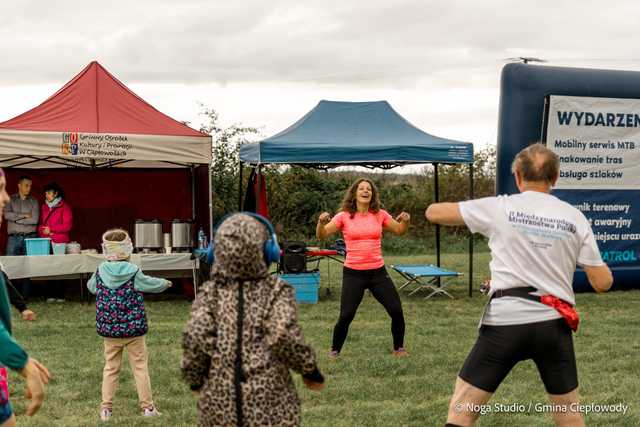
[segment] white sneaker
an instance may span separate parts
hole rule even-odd
[[[46,301],[46,303],[55,303],[56,301],[56,299],[54,298],[47,298]]]
[[[64,303],[67,301],[64,299],[59,298],[54,301],[57,303]]]
[[[110,418],[112,414],[112,410],[108,409],[102,409],[100,412],[100,417],[101,421],[105,422],[109,421]]]
[[[150,408],[145,408],[143,414],[144,417],[151,417],[160,416],[161,414],[156,408],[155,406]]]

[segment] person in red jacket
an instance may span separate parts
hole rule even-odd
[[[39,236],[43,238],[50,238],[52,243],[67,243],[70,241],[69,234],[72,228],[73,221],[73,217],[71,208],[64,198],[64,191],[56,182],[47,184],[44,188],[45,194],[45,202],[42,206],[38,231]],[[50,281],[48,285],[48,297],[47,302],[64,302],[64,282],[58,281]]]
[[[64,199],[64,190],[55,182],[46,185],[44,189],[45,193],[45,202],[42,206],[38,231],[40,237],[47,238],[51,238],[52,243],[66,243],[70,242],[69,235],[72,227],[73,219],[71,208]]]

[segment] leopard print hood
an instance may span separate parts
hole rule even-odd
[[[213,280],[220,279],[224,282],[229,279],[258,279],[265,278],[268,274],[268,268],[264,259],[264,245],[268,237],[266,227],[251,216],[243,214],[234,214],[225,220],[218,228],[214,238],[214,253],[215,259],[211,272]]]

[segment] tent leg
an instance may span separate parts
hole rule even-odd
[[[213,219],[213,193],[212,172],[210,164],[207,169],[208,173],[208,193],[209,207],[208,211],[209,217],[209,242],[211,242],[213,238],[213,226],[214,228]]]
[[[238,211],[242,211],[242,203],[243,183],[243,165],[242,161],[239,161],[239,178],[238,199]]]
[[[469,297],[472,297],[473,281],[473,250],[474,252],[473,243],[474,239],[473,234],[470,230],[469,232]],[[471,201],[474,197],[474,167],[472,162],[469,166],[469,198]]]
[[[434,163],[434,193],[435,203],[439,203],[439,184],[438,167],[438,163]],[[435,233],[436,231],[436,259],[437,265],[439,268],[441,264],[440,241],[440,225],[436,224]]]
[[[259,163],[256,168],[256,179],[257,187],[256,208],[256,213],[259,213],[261,208],[260,203],[260,197],[262,190],[261,186],[260,171],[261,167]]]
[[[436,224],[435,233],[436,231],[436,263],[439,268],[441,265],[441,254],[440,229],[440,225]],[[438,168],[439,164],[434,162],[434,193],[435,203],[439,203],[439,183]],[[441,285],[440,280],[440,276],[437,279],[438,288]]]
[[[192,207],[191,214],[191,218],[195,223],[196,215],[196,194],[195,173],[195,166],[191,166],[190,168],[191,180],[191,197]]]

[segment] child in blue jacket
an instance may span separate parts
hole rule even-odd
[[[115,396],[123,350],[127,350],[128,357],[135,380],[139,402],[143,415],[147,417],[160,415],[153,403],[148,368],[148,356],[145,338],[148,328],[142,292],[157,293],[164,291],[171,286],[171,282],[165,279],[149,277],[142,273],[139,267],[129,262],[133,247],[131,240],[127,232],[121,229],[111,229],[102,235],[102,246],[106,261],[100,265],[87,284],[89,291],[96,295],[96,325],[97,333],[104,338],[105,367],[103,371],[102,398],[100,417],[102,421],[108,421],[112,414],[113,400]]]

